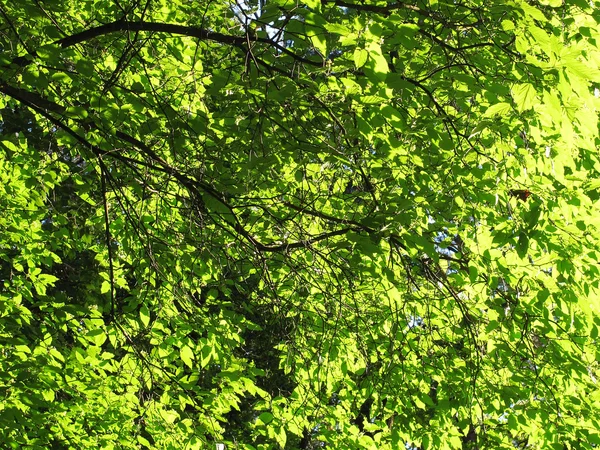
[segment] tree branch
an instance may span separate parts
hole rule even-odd
[[[180,35],[196,38],[202,40],[208,40],[225,44],[237,46],[243,45],[249,42],[257,42],[266,44],[271,46],[300,62],[311,65],[321,67],[323,63],[307,59],[298,55],[276,42],[269,38],[260,37],[251,35],[237,36],[220,33],[201,28],[174,24],[140,21],[135,22],[123,20],[119,20],[114,22],[91,28],[56,41],[55,44],[65,48],[105,35],[123,31],[134,32],[156,32]]]

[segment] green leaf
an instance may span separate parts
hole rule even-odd
[[[512,95],[517,107],[518,112],[522,112],[528,110],[535,106],[539,103],[537,100],[537,94],[535,88],[529,83],[515,84],[511,90]]]
[[[105,280],[106,281],[103,281],[101,286],[100,293],[103,294],[109,293],[111,289],[111,284],[110,282]]]
[[[517,252],[520,258],[525,258],[527,255],[527,253],[529,245],[529,238],[525,232],[521,231],[519,234],[516,247]]]
[[[361,68],[366,62],[369,55],[369,53],[366,49],[356,48],[354,52],[354,63],[356,67],[357,68]]]
[[[351,30],[344,25],[340,24],[332,23],[327,23],[323,26],[328,32],[341,35],[346,37],[347,38],[351,37],[352,33]]]
[[[389,66],[388,62],[382,53],[381,46],[374,42],[369,42],[366,46],[366,51],[368,51],[369,57],[367,61],[366,65],[374,74],[376,79],[381,80],[385,80],[386,76],[389,71]]]
[[[558,8],[562,6],[563,6],[563,0],[540,0],[540,4],[549,6],[554,8]]]
[[[538,203],[536,203],[527,214],[528,219],[528,228],[529,230],[533,230],[537,225],[541,214],[541,205]]]
[[[100,328],[89,331],[86,335],[86,337],[93,341],[96,346],[100,346],[103,345],[107,338],[105,331]]]
[[[185,345],[180,348],[180,357],[183,362],[187,366],[191,369],[193,366],[194,355],[193,351],[189,346]]]
[[[160,415],[164,421],[168,424],[172,424],[179,418],[179,414],[174,410],[170,410],[160,409]]]
[[[546,55],[550,56],[552,52],[551,47],[552,46],[551,41],[551,36],[545,31],[541,28],[532,24],[528,28],[528,30],[531,34],[534,39],[534,42],[541,47],[541,48],[546,54]]]
[[[76,106],[66,107],[65,113],[68,117],[77,118],[81,118],[81,119],[89,117],[88,116],[88,112],[86,108]]]
[[[210,362],[212,358],[212,347],[209,345],[204,345],[201,350],[201,360],[200,362],[201,368],[205,368]]]
[[[273,415],[271,413],[267,412],[263,412],[258,416],[258,420],[264,424],[265,425],[269,424],[273,419]]]
[[[518,4],[520,8],[524,11],[526,15],[532,18],[541,22],[545,22],[547,20],[543,13],[537,8],[528,4],[526,1],[519,1]],[[548,0],[555,2],[560,0]]]
[[[501,116],[509,113],[513,109],[509,103],[497,103],[488,108],[484,114],[483,117],[487,118]]]
[[[600,76],[600,70],[598,67],[594,67],[592,63],[588,62],[583,62],[573,58],[568,58],[564,60],[564,64],[568,71],[574,74],[583,79],[593,81],[597,80]]]
[[[277,432],[276,437],[277,442],[281,448],[285,448],[287,440],[287,435],[285,427],[280,427]]]
[[[505,31],[511,31],[515,29],[515,25],[513,21],[508,20],[504,20],[501,22],[502,28]]]
[[[321,5],[321,4],[320,0],[304,0],[304,4],[309,8],[315,10],[319,10]]]
[[[148,327],[150,320],[150,314],[149,310],[146,305],[142,305],[139,313],[141,322],[144,327]]]

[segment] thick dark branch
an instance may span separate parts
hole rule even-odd
[[[368,233],[373,233],[378,231],[353,220],[335,217],[320,211],[309,209],[305,206],[296,205],[290,202],[283,202],[284,205],[290,208],[303,214],[307,214],[331,222],[348,225],[351,225]]]
[[[150,162],[132,159],[119,153],[106,151],[91,143],[61,120],[54,117],[51,113],[64,114],[66,108],[44,98],[38,94],[4,84],[0,84],[0,91],[31,108],[53,123],[57,127],[62,129],[87,148],[91,150],[97,157],[109,156],[119,160],[128,165],[141,165],[167,174],[178,180],[192,194],[200,191],[214,198],[228,209],[233,221],[232,225],[234,230],[252,244],[260,252],[276,252],[302,248],[307,248],[316,243],[329,238],[346,234],[351,231],[362,231],[365,227],[348,227],[333,231],[324,233],[299,241],[277,244],[264,244],[254,238],[241,224],[231,205],[225,200],[226,196],[208,185],[183,174],[169,164],[144,143],[132,136],[120,131],[115,132],[117,138],[134,146],[150,159]],[[95,125],[91,122],[87,124]]]
[[[303,248],[307,248],[316,243],[322,241],[331,237],[338,236],[346,234],[351,231],[360,231],[352,228],[345,228],[343,229],[337,230],[330,232],[323,233],[308,239],[303,240],[290,243],[284,243],[277,245],[264,245],[262,244],[258,245],[258,249],[265,252],[275,252],[293,249]]]
[[[284,205],[301,213],[314,216],[330,222],[349,225],[353,227],[348,229],[349,231],[364,232],[370,234],[374,234],[380,231],[360,223],[354,220],[340,218],[332,216],[323,212],[310,209],[296,205],[290,202],[284,202]],[[403,243],[398,235],[390,234],[389,239],[393,244],[402,249],[407,250],[407,246]]]
[[[33,105],[37,108],[47,111],[51,111],[61,115],[66,113],[66,108],[51,101],[34,92],[31,92],[21,88],[14,87],[4,83],[0,83],[0,92],[1,92],[29,106]]]
[[[100,157],[98,160],[100,164],[101,171],[100,175],[104,215],[105,235],[105,239],[108,253],[109,269],[110,295],[111,304],[110,308],[110,321],[114,321],[115,305],[115,290],[116,292],[114,273],[114,261],[110,228],[109,209],[109,204],[107,200],[107,191],[106,178],[109,173],[109,171]]]
[[[420,28],[419,33],[429,38],[435,42],[442,47],[455,52],[461,52],[467,50],[484,47],[492,47],[496,45],[495,43],[491,42],[481,42],[473,44],[463,46],[459,47],[455,47],[449,44],[442,39],[425,30],[421,29]]]
[[[196,27],[165,23],[139,21],[135,22],[122,20],[111,22],[111,23],[88,29],[76,34],[66,37],[55,42],[55,44],[65,48],[105,35],[117,32],[122,32],[126,31],[131,32],[156,32],[187,36],[203,40],[208,40],[225,44],[237,46],[243,45],[249,42],[256,42],[263,43],[275,48],[285,54],[300,62],[311,65],[321,67],[323,63],[304,58],[296,54],[272,39],[250,35],[240,36],[228,35]]]
[[[468,63],[465,62],[461,63],[451,63],[437,68],[432,70],[426,75],[418,80],[419,83],[423,83],[432,77],[439,72],[447,70],[454,67],[468,67],[472,69],[481,73],[485,74],[475,66]]]
[[[117,32],[128,31],[138,31],[159,32],[189,36],[204,40],[211,40],[232,45],[237,45],[246,43],[248,39],[244,36],[233,36],[215,32],[204,29],[180,25],[172,24],[149,22],[135,22],[120,20],[96,27],[94,27],[56,41],[55,44],[65,48],[105,35]],[[255,41],[258,39],[254,38],[249,40]]]

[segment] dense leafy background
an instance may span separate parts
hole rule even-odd
[[[214,448],[218,442],[237,449],[392,448],[450,449],[595,448],[600,442],[600,393],[598,385],[600,166],[597,110],[600,106],[600,4],[581,0],[410,2],[324,0],[244,2],[210,1],[38,1],[0,2],[0,391],[0,442],[11,448]]]

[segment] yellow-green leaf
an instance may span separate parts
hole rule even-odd
[[[146,305],[143,305],[140,309],[140,319],[144,327],[147,327],[150,321],[150,314],[148,309]]]
[[[361,68],[366,62],[369,54],[367,50],[359,48],[356,48],[354,52],[354,61],[356,68]]]
[[[508,103],[497,103],[488,108],[488,110],[484,113],[484,117],[495,117],[497,116],[506,114],[511,111],[511,105]]]
[[[185,365],[192,369],[193,366],[194,354],[192,349],[188,346],[186,345],[180,348],[180,356]]]
[[[535,88],[529,83],[525,83],[521,84],[514,85],[511,91],[514,100],[518,111],[521,112],[525,111],[533,107],[538,103],[536,95],[537,94]]]

